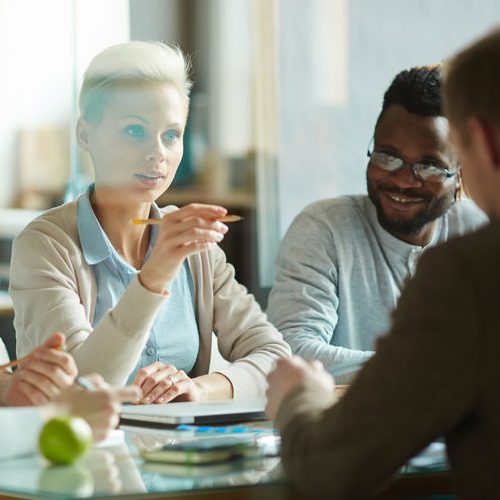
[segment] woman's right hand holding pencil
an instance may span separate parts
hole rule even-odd
[[[143,286],[156,293],[164,293],[169,283],[174,279],[187,256],[207,250],[211,246],[220,242],[228,230],[228,227],[217,219],[227,214],[227,210],[219,206],[193,203],[165,215],[161,222],[158,237],[150,256],[144,264],[139,274],[139,278]]]

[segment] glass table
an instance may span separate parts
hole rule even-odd
[[[266,456],[205,465],[183,465],[167,463],[145,462],[140,457],[140,450],[176,441],[185,435],[178,431],[133,427],[122,427],[104,444],[96,447],[81,462],[71,466],[55,466],[47,464],[40,456],[29,456],[0,461],[0,499],[13,498],[100,498],[104,497],[133,498],[222,499],[297,499],[303,497],[285,480],[278,456]],[[420,495],[449,493],[446,463],[440,463],[438,459],[429,465],[426,461],[406,466],[401,473],[377,498],[408,498],[415,492]]]

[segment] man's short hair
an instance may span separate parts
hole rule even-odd
[[[500,27],[489,34],[462,50],[448,61],[445,65],[443,73],[443,91],[444,109],[450,121],[460,134],[463,141],[468,142],[467,120],[472,117],[490,121],[500,127]]]
[[[387,108],[393,105],[399,105],[409,112],[421,116],[443,116],[441,94],[440,65],[431,65],[427,66],[420,66],[405,70],[398,73],[385,93],[383,103],[382,110],[377,120],[377,125]]]

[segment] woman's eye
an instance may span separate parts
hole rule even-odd
[[[141,138],[144,137],[144,127],[143,127],[139,125],[130,125],[125,128],[125,133],[131,137],[137,138]]]
[[[168,130],[163,136],[164,140],[168,141],[169,142],[173,142],[179,139],[180,135],[178,131],[174,130]]]

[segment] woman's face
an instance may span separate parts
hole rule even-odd
[[[79,123],[78,135],[81,146],[91,155],[94,164],[96,185],[119,190],[121,197],[125,197],[129,202],[129,196],[139,202],[152,202],[170,186],[182,157],[183,151],[183,136],[187,115],[187,101],[174,86],[156,83],[148,83],[140,85],[117,88],[113,93],[105,109],[100,123],[94,124],[81,119]]]

